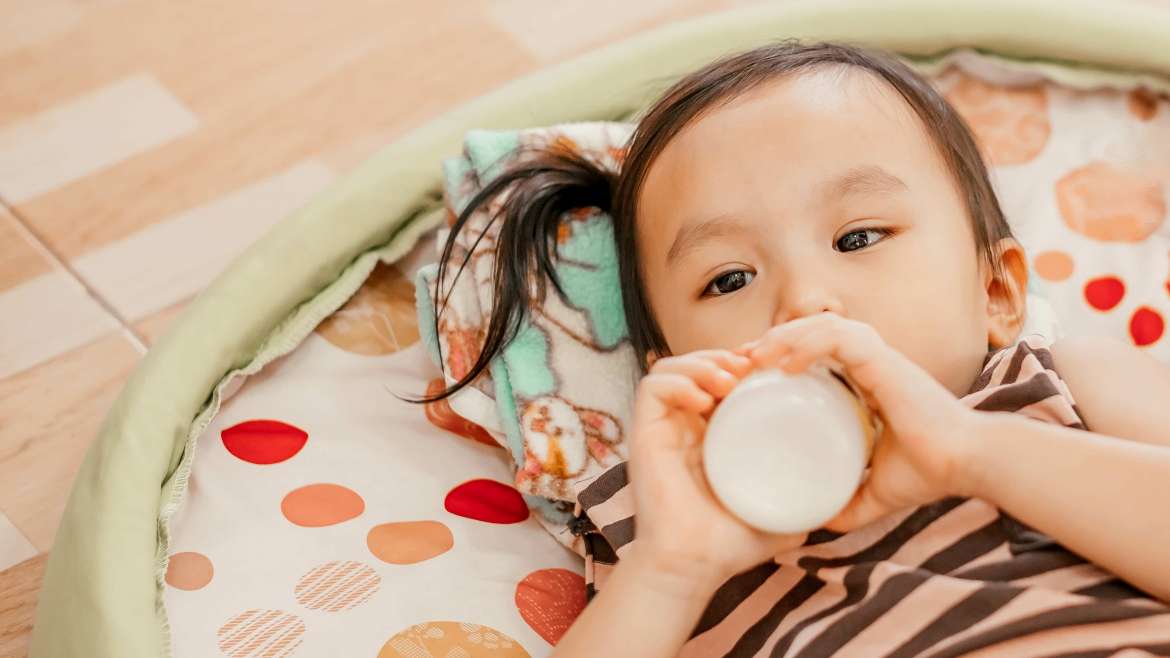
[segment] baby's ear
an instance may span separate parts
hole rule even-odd
[[[999,268],[990,268],[984,276],[987,296],[988,332],[988,344],[994,348],[1000,348],[1012,344],[1018,337],[1025,324],[1028,275],[1026,255],[1020,244],[1014,238],[1002,238],[992,249],[998,256]]]

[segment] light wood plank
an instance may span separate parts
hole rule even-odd
[[[0,573],[0,656],[7,658],[22,658],[27,655],[36,604],[47,559],[47,552]]]
[[[20,531],[41,551],[50,547],[74,477],[87,448],[96,436],[100,423],[140,356],[133,346],[119,331],[85,346],[62,355],[23,373],[0,381],[0,460],[0,506]]]

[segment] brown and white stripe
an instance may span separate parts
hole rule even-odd
[[[1170,656],[1170,608],[1060,546],[1057,542],[979,499],[951,498],[896,514],[849,533],[814,532],[805,545],[729,579],[714,595],[681,654],[688,657],[821,656],[951,657],[956,656]],[[1069,390],[1056,371],[1048,345],[1034,335],[989,356],[964,402],[977,410],[1019,412],[1040,421],[1087,429]],[[583,540],[589,598],[602,588],[606,576],[635,539],[634,511],[626,464],[617,464],[581,488],[570,530]]]

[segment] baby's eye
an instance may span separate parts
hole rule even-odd
[[[741,270],[736,270],[727,272],[717,277],[711,281],[703,292],[703,296],[718,296],[728,294],[746,286],[755,276],[752,272]]]
[[[860,250],[878,242],[890,235],[891,231],[885,229],[875,228],[853,230],[837,239],[835,243],[835,247],[838,251],[845,252]]]

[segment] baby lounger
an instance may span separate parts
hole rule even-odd
[[[432,233],[448,216],[441,193],[441,160],[459,154],[467,131],[553,126],[568,122],[629,120],[674,78],[725,54],[786,37],[851,41],[896,50],[929,74],[971,124],[987,152],[1007,215],[1029,253],[1034,292],[1054,308],[1064,332],[1116,335],[1170,362],[1170,224],[1167,211],[1170,166],[1170,74],[1170,11],[1139,3],[1106,5],[1086,0],[894,0],[767,4],[675,24],[527,77],[436,119],[392,144],[254,245],[198,298],[142,362],[113,407],[77,478],[48,563],[30,655],[123,658],[167,656],[546,656],[585,601],[579,559],[549,536],[515,488],[506,454],[480,429],[438,404],[424,409],[393,397],[419,393],[439,375],[419,341],[414,305],[414,272],[437,257]]]

